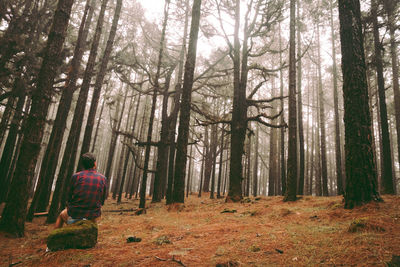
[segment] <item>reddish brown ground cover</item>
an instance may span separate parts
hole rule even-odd
[[[109,199],[103,209],[103,216],[99,224],[99,234],[98,243],[95,248],[83,250],[76,249],[46,253],[46,238],[53,226],[44,224],[45,218],[35,218],[33,223],[26,223],[26,234],[24,238],[9,238],[5,233],[0,233],[0,266],[9,266],[10,262],[20,266],[187,266],[256,266],[383,266],[390,261],[393,255],[400,255],[400,196],[384,196],[385,203],[373,203],[351,210],[343,209],[342,197],[304,197],[295,203],[283,203],[281,197],[271,197],[251,198],[245,203],[225,203],[224,199],[212,200],[205,197],[199,199],[193,195],[187,199],[185,205],[168,207],[164,203],[148,204],[147,214],[135,216],[132,211],[124,212],[110,212],[110,210],[125,210],[138,207],[138,200],[126,200],[120,205]],[[139,237],[141,242],[128,243],[127,238],[132,236]],[[351,233],[348,228],[352,224],[361,226]]]

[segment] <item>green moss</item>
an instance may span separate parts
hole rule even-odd
[[[47,239],[47,244],[48,248],[52,251],[67,249],[72,248],[90,248],[95,246],[97,242],[98,230],[97,224],[94,223],[88,220],[83,220],[70,225],[63,228],[53,230],[49,235]]]

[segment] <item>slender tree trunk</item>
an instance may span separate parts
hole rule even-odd
[[[54,18],[48,38],[45,53],[38,77],[36,89],[32,92],[32,104],[23,133],[24,137],[21,144],[21,149],[16,163],[16,167],[6,205],[4,208],[0,222],[0,228],[5,231],[17,236],[24,236],[24,223],[26,218],[26,214],[28,199],[28,193],[34,173],[41,146],[46,117],[53,90],[53,85],[57,70],[61,61],[61,53],[70,17],[73,0],[59,0]]]
[[[383,164],[381,167],[381,177],[382,193],[387,194],[394,194],[392,171],[392,162],[390,142],[389,134],[388,121],[384,81],[383,72],[382,48],[382,44],[380,42],[378,23],[377,13],[378,9],[378,5],[376,0],[372,0],[371,6],[371,10],[373,22],[374,45],[375,53],[375,64],[377,75],[379,102],[381,124],[382,146],[383,149],[381,153],[381,156],[383,160]]]
[[[16,96],[12,95],[8,97],[8,100],[4,111],[2,115],[2,118],[0,124],[0,148],[6,135],[8,125],[13,113],[12,112],[14,108],[15,101],[15,97]]]
[[[352,208],[368,202],[381,200],[377,188],[375,181],[376,174],[375,171],[372,151],[371,128],[371,120],[368,105],[368,90],[366,78],[366,69],[364,52],[360,5],[359,1],[339,0],[340,37],[341,38],[343,85],[345,135],[346,177],[345,208]]]
[[[168,110],[168,92],[171,75],[167,74],[166,83],[163,92],[162,115],[162,123],[161,127],[160,140],[158,144],[157,159],[156,166],[156,170],[154,182],[154,190],[152,200],[152,202],[161,202],[161,200],[164,196],[165,187],[167,183],[166,183],[168,168],[168,130],[170,121],[167,114]]]
[[[257,124],[256,129],[255,141],[254,150],[254,155],[253,174],[253,195],[255,198],[258,194],[258,159],[259,155],[258,151],[259,143],[259,128]]]
[[[396,1],[390,0],[385,0],[384,5],[388,18],[388,24],[390,35],[390,50],[391,54],[392,74],[392,79],[394,95],[395,112],[396,124],[398,156],[399,165],[400,163],[400,100],[399,77],[399,71],[397,49],[397,45],[395,35],[395,31],[396,29],[395,24],[396,20],[394,12],[396,5]],[[394,175],[394,183],[393,187],[395,193],[397,184],[396,182],[396,178]]]
[[[101,93],[101,90],[106,73],[107,67],[112,50],[117,29],[121,11],[122,5],[122,0],[118,0],[115,10],[112,24],[105,50],[103,55],[98,73],[96,79],[94,87],[92,99],[89,112],[83,139],[81,151],[85,153],[89,151],[92,134],[95,121],[95,117]]]
[[[202,156],[203,154],[202,161],[202,162],[200,174],[200,181],[198,197],[201,197],[202,193],[203,184],[204,176],[205,157],[206,151],[206,146],[203,146],[203,151]],[[207,130],[206,128],[205,130]]]
[[[281,194],[281,192],[284,196],[286,192],[286,182],[287,176],[286,177],[286,172],[285,145],[285,129],[281,127],[280,132],[280,166],[281,166],[280,170],[281,178],[280,176],[281,187],[278,187],[279,191],[280,192],[274,192],[277,194]],[[284,85],[283,80],[283,70],[280,70],[280,95],[281,99],[280,102],[280,106],[281,110],[284,110],[283,88]],[[282,51],[281,29],[281,26],[279,22],[279,50]],[[285,124],[284,113],[282,113],[280,117],[281,117],[281,125]],[[283,64],[282,53],[281,51],[280,53],[280,65],[282,65]]]
[[[299,195],[303,195],[304,189],[304,174],[305,164],[304,139],[303,120],[303,116],[302,105],[303,107],[302,98],[302,68],[301,47],[300,30],[298,26],[297,35],[297,54],[299,58],[297,62],[297,93],[298,91],[297,97],[298,105],[297,109],[298,113],[298,127],[299,149],[299,174],[298,185],[297,189]],[[301,1],[297,0],[297,26],[300,25],[300,2]]]
[[[190,147],[189,161],[189,165],[187,178],[186,191],[186,198],[188,198],[190,192],[190,188],[192,176],[191,175],[192,169],[192,165],[193,161],[192,160],[193,150],[193,146]]]
[[[115,170],[113,170],[113,166],[114,156],[116,153],[117,143],[124,113],[126,104],[127,96],[129,89],[129,85],[126,85],[124,97],[123,95],[123,103],[120,112],[120,98],[118,99],[117,108],[115,114],[116,121],[114,123],[112,129],[112,135],[107,158],[107,163],[105,175],[108,179],[108,181],[109,181],[113,180],[112,191],[112,192],[116,192],[116,190],[118,187],[118,181],[120,177],[114,177],[113,173],[113,171],[115,175]],[[117,196],[113,194],[113,200]]]
[[[71,177],[74,172],[79,140],[80,136],[89,89],[94,70],[96,57],[103,26],[105,10],[108,0],[103,0],[102,3],[101,8],[96,27],[96,29],[91,48],[81,87],[74,114],[70,130],[59,173],[54,194],[53,195],[52,201],[47,219],[47,223],[54,223],[60,211],[63,207],[65,203],[62,202],[66,191],[66,183],[69,177]]]
[[[297,125],[296,102],[296,81],[295,48],[295,8],[296,0],[290,0],[290,32],[289,55],[289,128],[288,149],[287,182],[287,186],[285,194],[284,201],[295,201],[297,198],[296,194],[297,192]]]
[[[0,192],[0,203],[5,202],[6,198],[9,188],[11,181],[9,178],[12,176],[10,171],[13,157],[17,151],[15,150],[18,133],[22,120],[22,113],[26,97],[25,89],[21,86],[25,86],[21,80],[17,78],[14,83],[14,89],[18,90],[20,91],[18,99],[13,117],[11,121],[10,128],[6,140],[2,153],[0,163],[0,185],[1,183]]]
[[[212,177],[211,181],[210,198],[213,199],[214,199],[215,184],[216,168],[217,147],[218,137],[217,126],[213,124],[211,132],[212,133],[211,142],[211,150],[212,150],[211,154],[212,158]]]
[[[223,161],[224,143],[224,127],[223,125],[221,132],[221,143],[219,157],[219,170],[218,175],[217,192],[217,198],[221,198],[221,185],[222,179],[223,165]]]
[[[318,77],[319,85],[318,83],[319,97],[319,112],[320,126],[319,124],[320,134],[321,163],[322,185],[322,196],[328,196],[328,182],[327,163],[326,140],[325,117],[324,96],[322,86],[322,72],[321,67],[320,38],[319,23],[318,21],[317,30],[318,56]]]
[[[336,38],[334,30],[333,17],[333,2],[334,1],[330,0],[330,21],[331,33],[332,55],[332,61],[333,59],[332,66],[332,74],[334,94],[334,110],[335,132],[335,145],[336,167],[336,186],[338,195],[343,195],[344,190],[343,189],[342,165],[341,162],[342,161],[341,154],[340,131],[339,115],[338,92],[338,79],[336,59],[336,43],[335,45]]]
[[[192,11],[192,18],[189,41],[188,52],[185,68],[184,79],[182,91],[181,110],[179,122],[176,157],[175,162],[175,173],[174,177],[173,200],[174,203],[184,203],[184,187],[187,153],[187,148],[190,117],[191,94],[192,90],[195,65],[196,59],[197,41],[199,28],[200,14],[201,0],[194,0]]]
[[[154,117],[157,99],[157,95],[160,89],[159,80],[161,72],[161,68],[165,39],[165,35],[167,24],[168,18],[169,0],[166,0],[164,8],[164,20],[160,43],[160,48],[158,58],[157,70],[156,75],[154,81],[154,89],[152,99],[152,105],[150,115],[149,125],[146,142],[147,142],[145,152],[144,167],[140,192],[140,201],[139,208],[145,208],[145,202],[147,182],[147,178],[151,148],[151,143],[153,128]]]

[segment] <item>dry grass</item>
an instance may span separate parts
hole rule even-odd
[[[246,203],[225,203],[224,199],[214,200],[190,196],[184,205],[167,206],[163,203],[149,204],[146,214],[135,216],[133,211],[123,212],[106,212],[109,210],[138,208],[138,200],[124,200],[124,204],[116,205],[115,201],[109,200],[103,210],[103,216],[99,224],[99,239],[95,248],[84,250],[71,250],[45,253],[46,237],[53,226],[44,225],[44,218],[36,218],[33,223],[26,223],[26,237],[17,239],[9,238],[4,234],[0,234],[0,266],[8,266],[10,260],[20,266],[210,266],[383,266],[390,261],[393,255],[400,255],[400,196],[384,196],[385,203],[373,203],[351,210],[343,210],[342,197],[305,197],[294,203],[283,203],[281,197],[265,197],[254,199]],[[365,227],[351,233],[348,228],[352,224],[362,223]],[[139,237],[141,242],[127,243],[127,238],[132,236]],[[236,212],[221,212],[225,210],[236,210]]]

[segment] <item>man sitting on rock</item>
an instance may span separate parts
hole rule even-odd
[[[61,228],[64,223],[71,224],[78,221],[86,219],[95,222],[101,216],[101,207],[104,203],[106,196],[106,184],[107,186],[106,177],[96,171],[97,164],[94,154],[90,153],[86,153],[81,156],[81,163],[84,169],[84,170],[73,175],[69,183],[69,188],[67,198],[66,208],[62,211],[56,221],[55,228]]]

